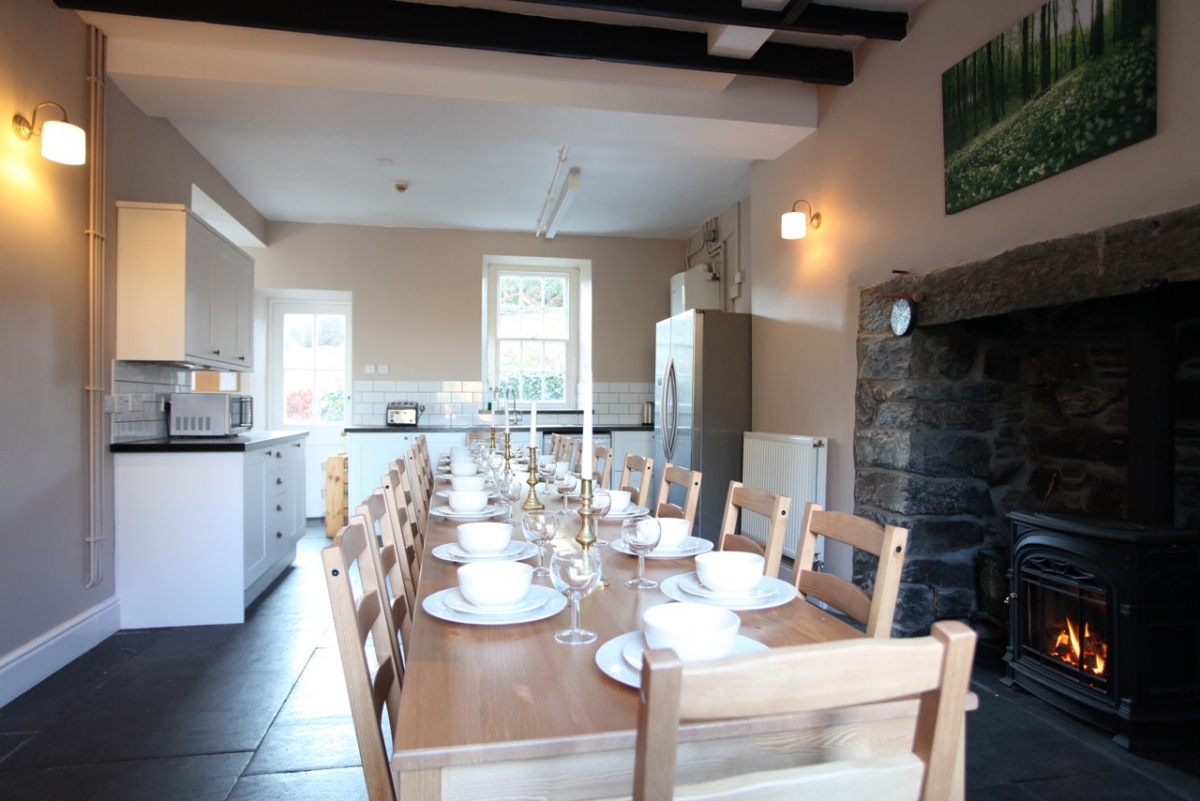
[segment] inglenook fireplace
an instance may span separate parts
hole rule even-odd
[[[1152,528],[1125,521],[1096,519],[1073,515],[1016,512],[1009,514],[1013,536],[1010,608],[1011,644],[1006,655],[1008,681],[1073,714],[1115,733],[1114,741],[1133,751],[1163,750],[1200,739],[1200,542],[1194,532]]]

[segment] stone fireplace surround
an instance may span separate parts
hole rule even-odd
[[[923,635],[937,618],[967,618],[976,604],[974,561],[981,547],[1008,547],[1010,534],[1003,516],[1011,511],[1067,511],[1121,519],[1129,515],[1129,487],[1146,468],[1130,468],[1130,442],[1150,438],[1130,431],[1130,387],[1139,409],[1151,404],[1138,400],[1144,351],[1129,351],[1147,314],[1135,310],[1148,296],[1173,315],[1173,386],[1167,389],[1168,449],[1174,452],[1156,466],[1173,480],[1174,526],[1193,529],[1200,525],[1200,315],[1200,291],[1200,233],[1200,205],[1011,250],[997,256],[920,275],[903,274],[862,290],[860,301],[855,442],[855,513],[883,522],[911,529],[895,624],[896,635]],[[889,332],[890,297],[921,293],[916,329],[910,336],[896,337]],[[854,580],[869,589],[873,580],[873,560],[856,553]]]

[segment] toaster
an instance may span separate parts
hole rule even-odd
[[[409,401],[396,401],[387,403],[385,421],[388,426],[416,426],[422,409],[417,403]]]

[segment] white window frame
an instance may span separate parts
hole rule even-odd
[[[267,398],[268,411],[267,418],[268,426],[273,429],[336,429],[340,431],[353,420],[352,400],[353,396],[352,321],[352,305],[351,301],[313,300],[273,297],[268,302],[269,344]],[[346,392],[345,417],[342,421],[332,422],[285,423],[283,411],[283,382],[282,325],[284,315],[289,313],[308,314],[343,314],[346,319],[346,353],[345,382]]]
[[[497,349],[496,325],[497,313],[496,287],[501,273],[554,274],[562,275],[568,279],[568,292],[570,337],[567,352],[567,371],[563,402],[538,402],[539,410],[552,411],[578,409],[578,389],[581,375],[592,368],[592,293],[591,260],[542,257],[485,255],[483,259],[482,282],[482,360],[481,371],[485,388],[496,386],[498,371],[496,363]],[[528,409],[529,402],[519,402],[513,408]],[[496,402],[489,394],[484,402]]]

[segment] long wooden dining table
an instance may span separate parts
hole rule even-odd
[[[404,801],[467,799],[588,799],[629,797],[632,789],[639,691],[604,674],[595,661],[597,649],[612,638],[640,629],[643,610],[670,600],[660,589],[634,590],[623,585],[636,571],[637,559],[606,547],[598,548],[610,586],[582,599],[582,626],[598,633],[598,641],[586,646],[561,645],[553,634],[569,625],[570,607],[550,618],[521,624],[492,626],[455,624],[430,616],[421,605],[429,595],[457,585],[456,565],[430,553],[438,544],[456,541],[457,523],[430,516],[411,635],[392,765]],[[750,721],[708,722],[681,726],[677,775],[699,780],[739,772],[751,763],[759,769],[839,758],[894,754],[910,751],[916,701],[909,699],[862,709],[778,716]],[[807,601],[797,599],[773,609],[739,612],[742,635],[771,647],[861,637],[863,633]],[[646,560],[646,575],[659,581],[694,569],[692,559]],[[620,523],[606,520],[598,525],[599,538],[620,539]],[[558,540],[556,546],[571,547],[574,541]],[[517,524],[513,539],[523,539]]]

